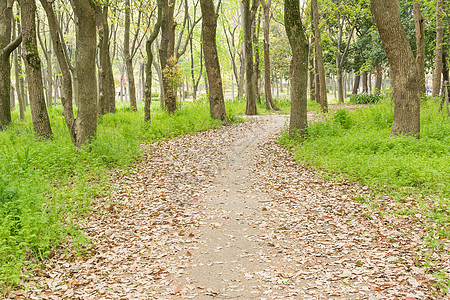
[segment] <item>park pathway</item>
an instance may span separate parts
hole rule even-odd
[[[132,169],[111,174],[111,195],[96,202],[97,213],[92,214],[80,227],[93,242],[87,258],[75,256],[69,251],[55,254],[36,282],[27,283],[29,290],[19,291],[15,296],[36,299],[308,299],[443,299],[435,294],[434,279],[421,268],[421,251],[425,250],[424,231],[414,216],[399,216],[381,213],[365,204],[369,188],[356,186],[344,180],[327,181],[322,173],[296,164],[290,151],[275,143],[287,118],[279,115],[257,117],[245,123],[194,134],[146,146],[144,159]],[[385,196],[380,205],[381,211],[388,211],[400,204]]]

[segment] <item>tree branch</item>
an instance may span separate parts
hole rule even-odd
[[[7,57],[21,44],[22,40],[22,33],[20,33],[18,37],[5,47],[2,52],[3,52],[3,55]]]

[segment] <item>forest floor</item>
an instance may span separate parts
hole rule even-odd
[[[327,181],[321,172],[295,163],[290,151],[276,142],[286,121],[285,115],[256,116],[249,122],[193,134],[145,146],[145,158],[129,170],[116,171],[111,175],[111,195],[95,202],[97,211],[82,222],[81,228],[94,245],[89,257],[78,257],[68,252],[55,255],[35,281],[26,283],[27,289],[13,292],[12,298],[28,297],[32,299],[232,299],[409,299],[443,299],[436,295],[435,278],[416,266],[422,250],[426,249],[423,226],[413,217],[384,214],[359,201],[368,188],[345,181]]]

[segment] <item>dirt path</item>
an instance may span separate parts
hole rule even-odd
[[[284,116],[259,117],[253,122],[195,134],[148,146],[144,160],[135,168],[113,174],[111,198],[98,200],[97,207],[100,213],[90,216],[82,228],[94,245],[90,258],[75,257],[70,251],[55,256],[37,282],[26,283],[28,290],[19,292],[15,295],[37,299],[211,299],[215,298],[266,299],[404,299],[409,296],[418,299],[438,299],[432,276],[419,267],[420,251],[424,250],[423,229],[414,222],[414,217],[398,217],[373,211],[360,201],[366,192],[365,188],[355,187],[346,182],[332,182],[321,179],[320,174],[296,164],[287,150],[275,143],[276,136],[285,122]]]

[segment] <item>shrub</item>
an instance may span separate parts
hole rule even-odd
[[[374,104],[380,102],[380,100],[384,97],[380,94],[373,94],[361,93],[363,94],[350,95],[349,100],[351,104]]]

